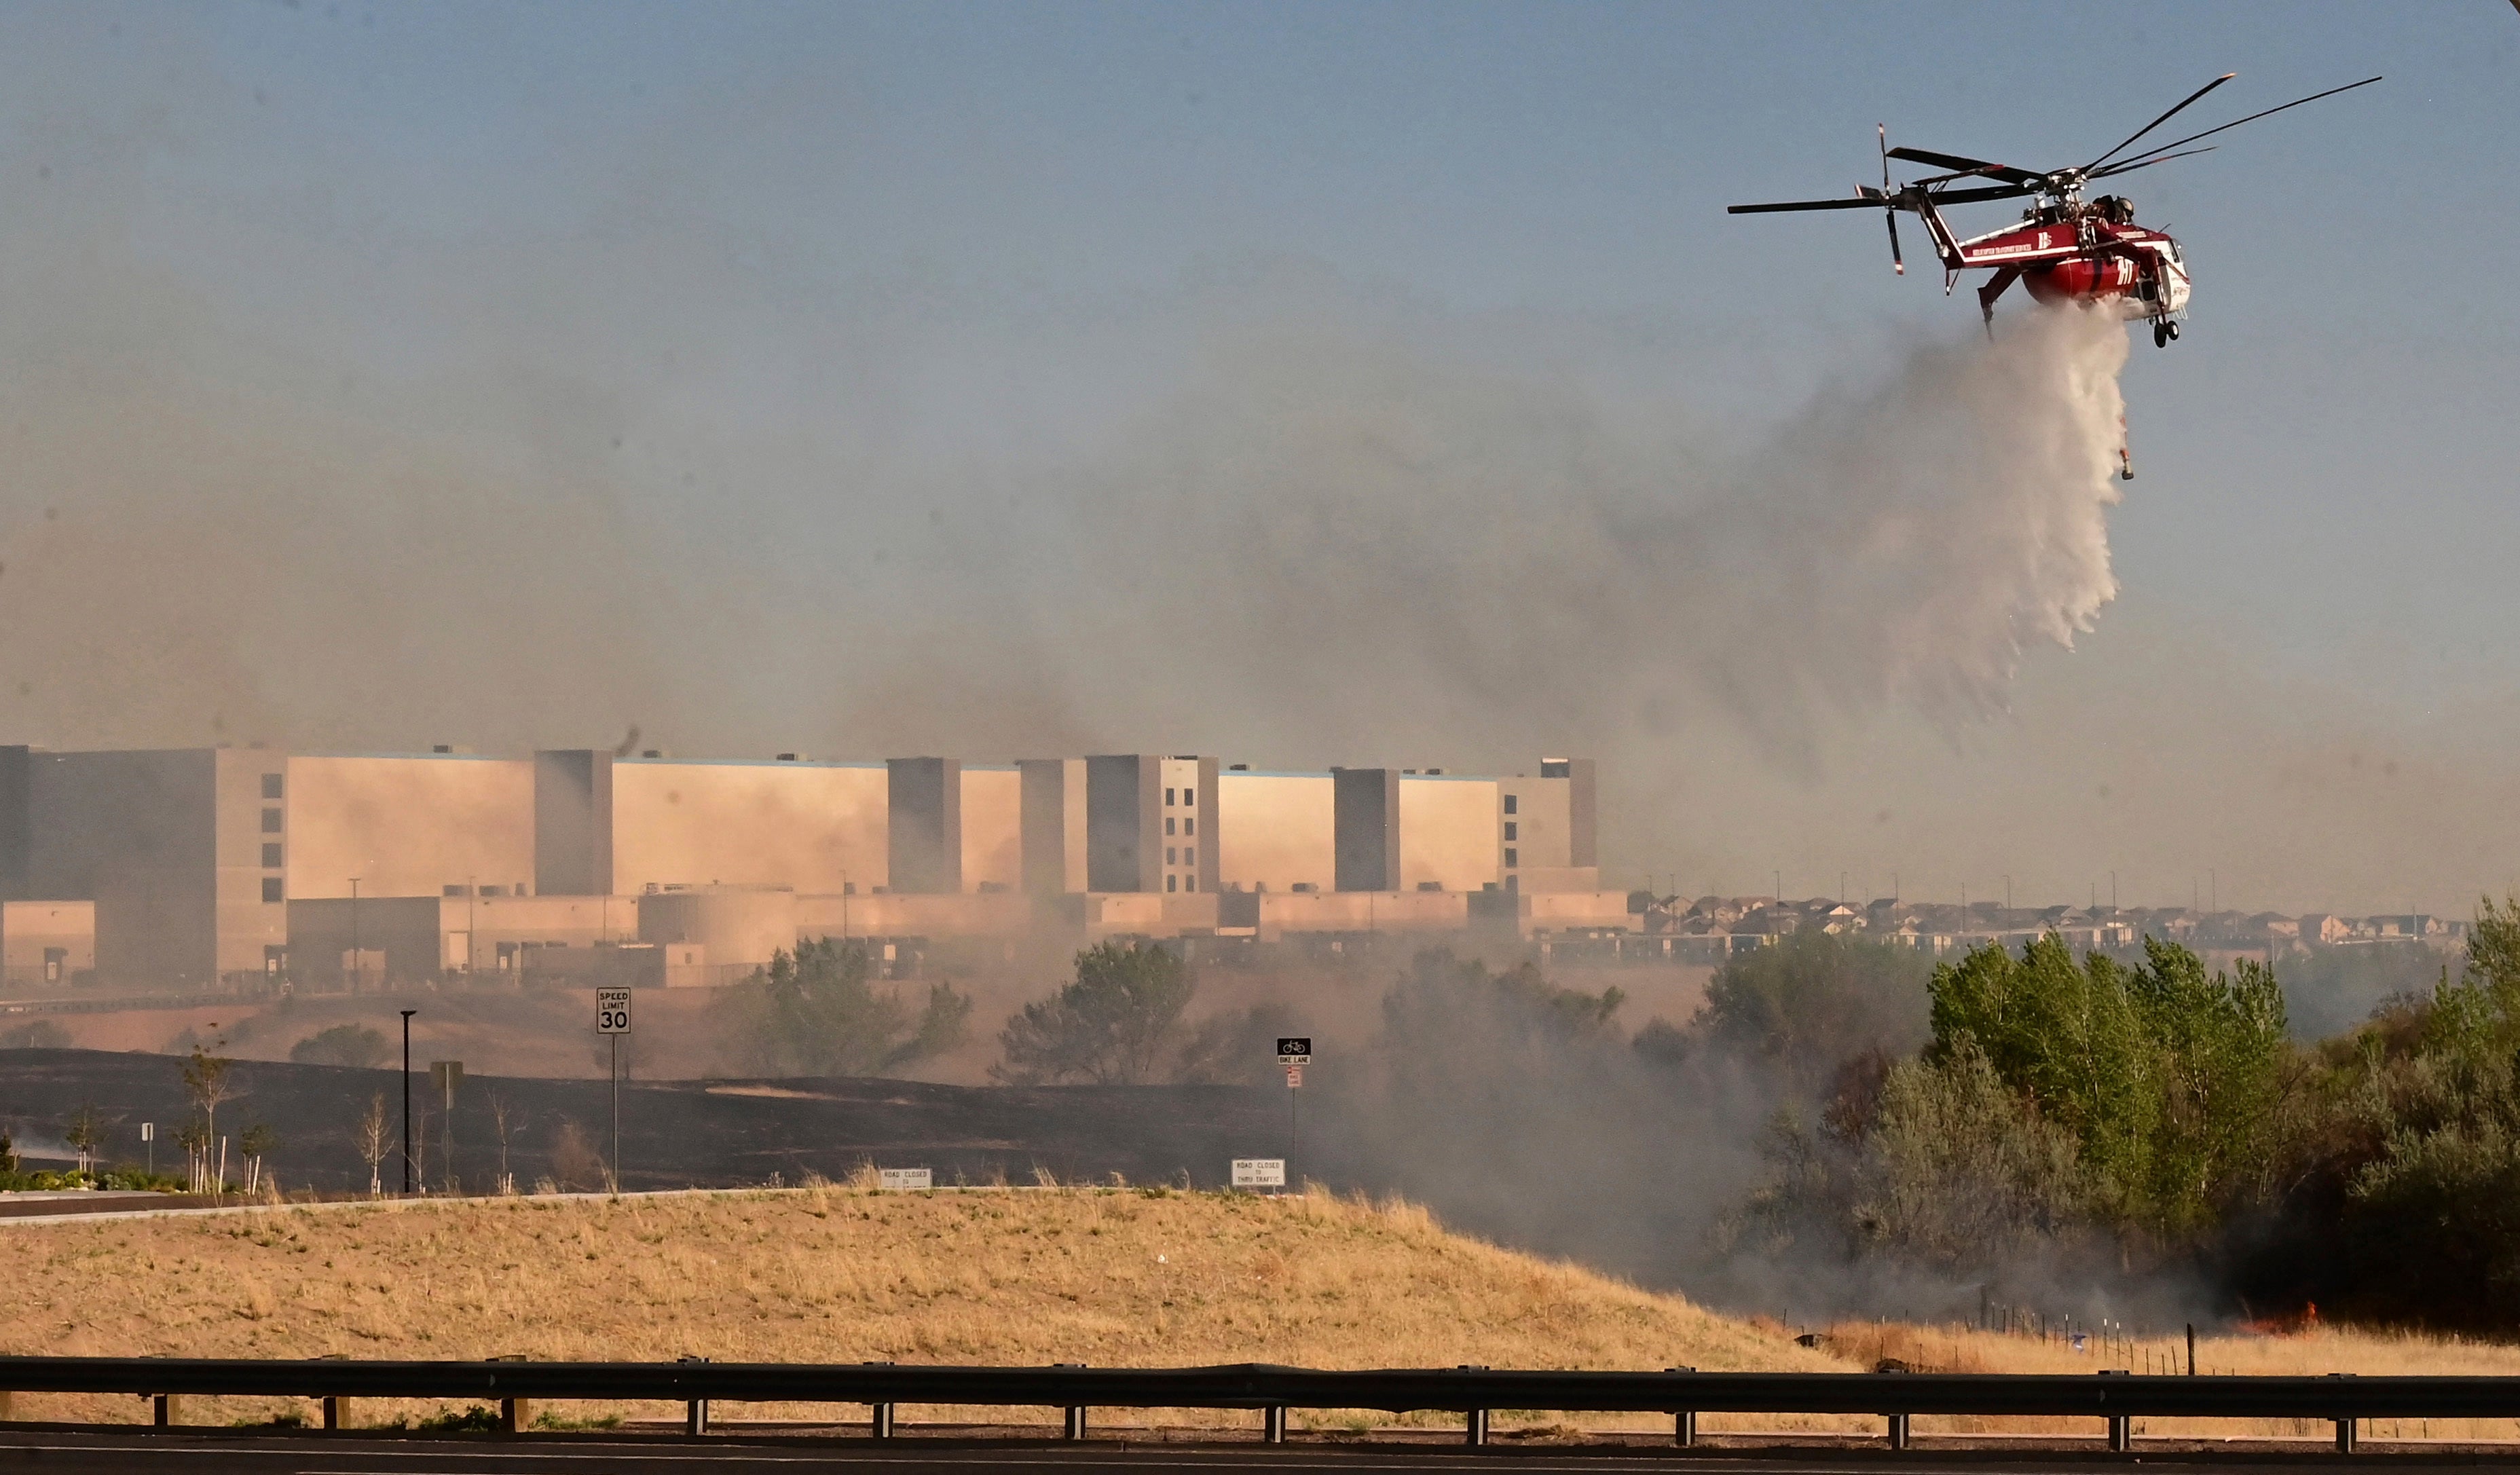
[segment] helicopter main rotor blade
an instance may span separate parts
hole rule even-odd
[[[2022,198],[2041,193],[2037,188],[2024,186],[1991,186],[1982,188],[1934,192],[1927,197],[1936,205]]]
[[[1731,205],[1726,208],[1729,214],[1738,214],[1881,207],[1882,201],[1875,199],[1854,198],[1822,201],[1808,201]]]
[[[2219,146],[2210,146],[2111,165],[2086,177],[2092,180],[2104,179],[2170,160],[2215,151]]]
[[[1888,157],[1928,164],[1963,174],[1997,179],[2015,185],[2036,184],[2047,177],[2039,173],[1997,163],[1902,146],[1885,152]]]
[[[2129,167],[2138,163],[2153,161],[2156,157],[2199,140],[2283,111],[2379,81],[2384,78],[2376,76],[2334,88],[2258,112],[2209,130],[2145,151],[2120,163],[2119,168]]]
[[[2232,79],[2236,73],[2226,73],[2210,82],[2165,112],[2083,167],[2082,172],[2087,175],[2119,153],[2223,84]]]

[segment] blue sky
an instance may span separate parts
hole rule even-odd
[[[2520,21],[2507,4],[1948,5],[383,5],[0,6],[0,314],[22,373],[85,382],[108,366],[257,397],[262,411],[444,448],[534,498],[540,473],[590,496],[643,547],[770,570],[790,592],[841,577],[914,600],[908,558],[870,561],[942,516],[992,507],[1020,527],[1030,470],[1145,413],[1215,328],[1332,299],[1457,344],[1467,358],[1579,383],[1614,416],[1665,418],[1714,446],[1749,443],[1829,386],[1882,372],[1909,342],[1967,332],[1975,312],[1924,268],[1894,278],[1869,216],[1726,218],[1726,202],[1837,194],[1873,171],[1872,125],[1899,141],[2044,167],[2086,158],[2221,70],[2240,75],[2194,113],[2199,127],[2377,71],[2387,82],[2236,131],[2220,151],[2133,177],[2128,194],[2186,243],[2198,284],[2187,338],[2169,353],[2138,344],[2124,380],[2139,475],[2112,527],[2122,593],[2100,635],[2374,704],[2381,734],[2513,695],[2520,330],[2512,289]],[[780,693],[832,678],[810,643],[713,680],[693,739],[731,745],[834,716]],[[1829,814],[1806,777],[1780,782],[1803,869],[1832,872]],[[1767,874],[1756,845],[1707,842],[1705,870]],[[2501,858],[2444,874],[2448,900]],[[339,515],[392,520],[343,490]],[[1920,831],[1912,849],[1971,848]],[[78,727],[40,703],[23,720]]]

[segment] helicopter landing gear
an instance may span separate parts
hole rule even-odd
[[[2153,337],[2157,348],[2165,347],[2171,342],[2178,340],[2181,335],[2180,325],[2176,321],[2161,320],[2153,324]]]

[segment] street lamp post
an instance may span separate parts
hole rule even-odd
[[[407,1008],[399,1010],[402,1022],[402,1084],[403,1088],[402,1145],[404,1192],[407,1196],[413,1192],[412,1115],[410,1035],[410,1021],[417,1009]]]

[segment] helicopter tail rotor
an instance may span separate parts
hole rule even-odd
[[[1896,223],[1898,211],[1896,205],[1891,203],[1891,185],[1885,124],[1877,124],[1876,129],[1882,175],[1882,197],[1885,202],[1885,221],[1893,256],[1894,273],[1904,276],[1904,261]]]

